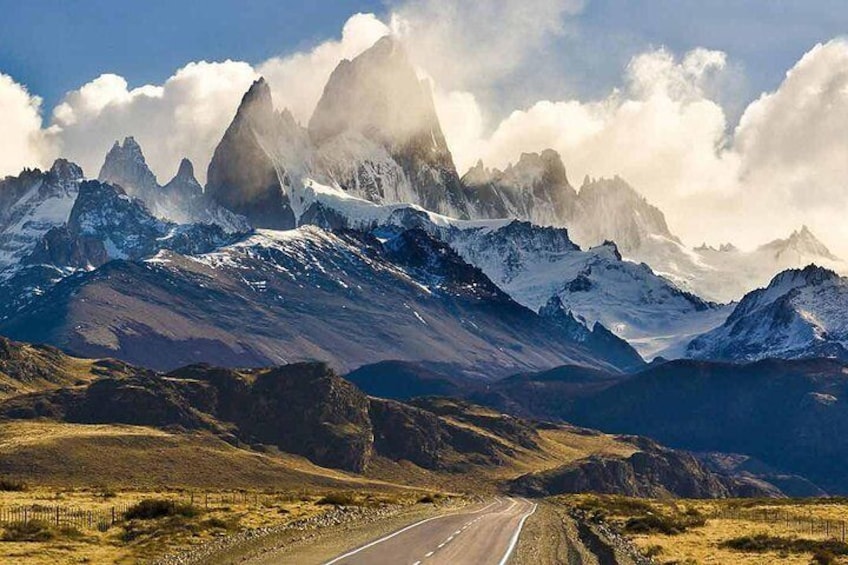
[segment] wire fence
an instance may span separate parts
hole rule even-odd
[[[779,527],[805,537],[828,539],[834,539],[845,543],[848,532],[848,521],[839,519],[829,519],[817,517],[812,515],[802,516],[797,513],[779,509],[749,509],[729,507],[719,509],[714,517],[718,518],[751,521]]]
[[[0,525],[21,524],[28,524],[32,522],[41,522],[58,528],[69,527],[81,530],[96,530],[104,531],[126,519],[126,514],[135,503],[125,502],[93,509],[82,508],[78,506],[57,504],[5,505],[0,506]],[[235,504],[260,506],[268,496],[274,495],[244,492],[190,492],[178,496],[170,495],[162,497],[175,503],[186,503],[204,510],[220,509]],[[155,493],[146,498],[157,498]]]

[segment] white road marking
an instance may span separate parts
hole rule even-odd
[[[434,551],[432,551],[425,554],[425,557],[429,558],[430,557],[434,554]]]
[[[324,563],[324,565],[332,565],[349,557],[390,539],[407,531],[423,524],[431,521],[448,517],[456,514],[449,514],[447,515],[437,516],[425,519],[405,527],[397,531],[355,549]],[[500,505],[503,501],[496,497],[494,502],[469,514],[476,514],[484,511],[495,505]],[[445,542],[437,547],[441,548],[453,538],[453,535]],[[435,552],[430,552],[424,557],[431,557]],[[482,516],[471,522],[473,523],[482,518]]]
[[[324,565],[331,565],[385,541],[423,524],[434,520],[448,517],[452,515],[445,515],[441,516],[437,516],[425,519],[401,529],[384,537],[369,543],[351,551],[333,559],[325,563]]]
[[[499,565],[506,565],[517,544],[520,534],[525,522],[537,509],[537,504],[534,503],[532,509],[522,517],[510,541],[509,547],[499,563]]]

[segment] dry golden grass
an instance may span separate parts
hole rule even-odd
[[[0,563],[17,563],[38,565],[60,563],[131,563],[152,559],[210,541],[215,537],[247,528],[282,526],[293,521],[329,511],[333,506],[320,502],[333,496],[323,492],[298,491],[237,493],[227,492],[199,492],[179,491],[107,491],[83,489],[56,490],[37,487],[25,492],[0,492],[0,506],[54,506],[73,507],[88,511],[107,511],[113,507],[126,507],[147,499],[166,499],[185,504],[193,502],[200,512],[194,517],[173,516],[156,519],[121,522],[102,532],[94,528],[84,528],[70,534],[56,533],[54,540],[34,542],[18,542],[0,541]],[[362,490],[347,490],[343,493],[350,503],[360,505],[400,504],[413,505],[421,499],[421,493],[412,491],[391,493]],[[206,507],[206,494],[211,496],[212,503]]]
[[[807,565],[811,563],[812,553],[738,551],[722,545],[730,539],[761,535],[790,539],[823,541],[829,538],[818,520],[831,520],[831,534],[841,540],[841,521],[848,521],[848,501],[841,499],[807,500],[803,499],[757,500],[647,500],[587,495],[574,495],[555,499],[561,503],[599,509],[613,522],[622,528],[628,518],[643,515],[648,511],[660,516],[679,517],[695,512],[707,518],[704,525],[689,527],[682,533],[671,535],[652,533],[628,535],[642,551],[656,554],[654,558],[657,563],[677,563],[759,565],[769,565],[773,563]],[[810,534],[809,523],[811,518],[815,521],[814,532]],[[842,556],[840,563],[848,563],[848,559]]]
[[[279,453],[260,453],[235,447],[210,434],[202,432],[174,433],[145,426],[72,424],[47,421],[0,422],[0,475],[11,479],[27,481],[35,480],[42,485],[88,487],[107,485],[117,488],[142,488],[147,489],[181,487],[212,489],[229,488],[313,488],[355,488],[390,489],[397,486],[317,466],[302,457]]]
[[[530,449],[508,441],[474,425],[451,418],[446,418],[453,424],[476,431],[494,439],[502,446],[511,449],[514,454],[499,465],[478,466],[463,473],[455,473],[428,471],[407,462],[396,462],[376,457],[369,467],[368,476],[388,480],[407,485],[414,485],[424,488],[442,488],[449,483],[453,492],[493,493],[498,491],[503,481],[511,480],[527,473],[549,470],[592,455],[604,455],[626,457],[638,450],[633,445],[611,435],[565,427],[553,429],[539,429],[538,449]],[[456,461],[462,461],[463,457],[460,453]],[[490,415],[483,408],[481,414]],[[447,465],[455,461],[445,461]]]

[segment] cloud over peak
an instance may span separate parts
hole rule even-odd
[[[27,164],[45,166],[60,154],[80,163],[90,173],[97,170],[113,141],[133,134],[143,147],[149,163],[162,181],[172,177],[183,156],[192,159],[202,183],[208,161],[249,85],[260,75],[267,77],[277,109],[288,108],[299,122],[306,124],[333,69],[343,59],[352,59],[388,33],[400,38],[422,77],[430,79],[438,116],[460,173],[482,158],[488,166],[503,167],[523,153],[553,148],[561,154],[571,177],[621,175],[666,213],[672,230],[689,242],[735,242],[747,247],[778,236],[805,222],[843,255],[848,255],[848,227],[843,220],[848,205],[848,52],[848,40],[836,39],[812,47],[787,73],[780,86],[751,102],[735,100],[740,110],[727,111],[727,84],[739,70],[730,53],[700,47],[681,54],[663,47],[636,52],[622,68],[618,87],[591,97],[549,96],[503,113],[492,102],[492,93],[506,89],[523,68],[538,65],[541,59],[580,57],[579,53],[550,53],[553,40],[578,29],[583,0],[510,0],[473,5],[444,0],[409,0],[391,6],[388,15],[356,14],[350,17],[337,37],[305,50],[254,64],[237,61],[187,63],[161,84],[132,87],[118,74],[105,74],[69,93],[52,112],[49,128],[43,124],[41,101],[8,76],[0,75],[0,174],[14,174]]]

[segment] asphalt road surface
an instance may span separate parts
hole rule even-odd
[[[401,565],[436,565],[440,564],[461,565],[503,565],[507,563],[516,544],[525,521],[536,509],[536,505],[528,500],[514,498],[497,498],[490,503],[467,511],[423,520],[375,540],[328,561],[324,565],[380,565],[384,564]]]

